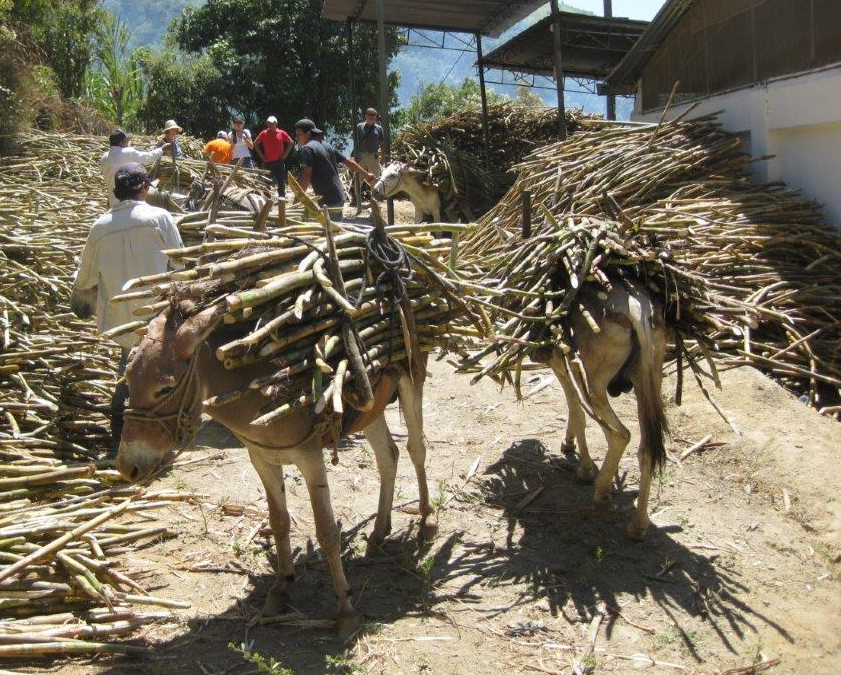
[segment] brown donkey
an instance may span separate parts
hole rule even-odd
[[[576,474],[580,480],[589,482],[595,479],[594,501],[599,508],[612,509],[611,489],[622,456],[630,440],[630,434],[609,404],[608,393],[614,396],[633,389],[636,395],[640,430],[638,457],[641,475],[636,512],[626,532],[627,538],[637,541],[642,539],[649,524],[648,501],[653,471],[665,461],[664,433],[667,427],[661,396],[662,369],[666,347],[666,332],[662,309],[641,284],[616,282],[608,293],[586,286],[576,298],[597,325],[596,333],[580,309],[570,313],[571,336],[579,359],[573,359],[556,346],[547,360],[563,387],[569,411],[563,451],[572,451],[577,441],[580,459]],[[603,429],[608,445],[608,452],[599,471],[589,454],[585,436],[585,407]]]
[[[117,457],[117,467],[122,475],[133,482],[145,479],[195,435],[204,399],[245,386],[272,366],[265,362],[227,371],[214,355],[215,349],[230,338],[219,325],[221,319],[212,308],[181,321],[178,307],[170,307],[150,323],[147,333],[133,351],[126,373],[131,407],[126,410],[125,425]],[[361,622],[351,603],[352,593],[343,570],[340,555],[340,533],[333,513],[322,449],[322,430],[314,424],[310,409],[299,410],[263,427],[251,423],[267,403],[258,388],[229,403],[206,408],[208,414],[231,431],[244,444],[266,490],[271,524],[277,550],[277,578],[263,606],[266,614],[280,613],[286,605],[288,587],[294,579],[283,465],[296,464],[304,479],[310,496],[318,540],[331,571],[338,602],[337,630],[341,637],[351,635]],[[376,456],[381,482],[378,509],[368,548],[378,545],[390,531],[398,452],[382,413],[396,391],[400,399],[408,433],[408,450],[417,474],[422,522],[421,535],[430,540],[437,532],[437,517],[429,501],[425,464],[426,449],[422,424],[423,377],[415,371],[413,380],[397,364],[387,367],[374,387],[375,401],[373,411],[361,414],[343,433],[348,434],[363,430]]]

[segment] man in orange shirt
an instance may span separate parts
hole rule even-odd
[[[228,164],[231,162],[233,147],[228,140],[226,131],[219,131],[215,140],[208,142],[204,148],[204,154],[210,158],[215,164]]]

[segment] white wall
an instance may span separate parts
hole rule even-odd
[[[750,138],[750,143],[746,150],[755,157],[774,155],[772,159],[751,165],[758,180],[783,180],[792,187],[800,189],[804,196],[823,203],[828,220],[841,226],[841,66],[822,71],[774,80],[748,88],[704,99],[692,115],[698,115],[724,110],[720,117],[726,129]],[[635,107],[632,120],[657,122],[661,111],[642,113]],[[687,107],[682,105],[673,107],[667,118],[672,118]]]

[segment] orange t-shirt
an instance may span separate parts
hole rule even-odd
[[[228,164],[231,162],[233,147],[229,142],[224,139],[219,138],[211,141],[206,144],[204,148],[205,153],[209,155],[213,162],[219,164]]]

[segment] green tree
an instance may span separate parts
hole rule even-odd
[[[214,137],[217,130],[225,127],[229,114],[226,99],[222,93],[224,86],[223,76],[208,55],[196,56],[186,55],[170,50],[157,54],[145,53],[141,65],[146,83],[146,93],[138,113],[138,124],[151,133],[161,128],[165,120],[175,118],[190,134],[205,137]]]
[[[350,132],[350,98],[344,24],[325,20],[320,17],[323,0],[208,0],[202,7],[186,9],[175,31],[180,46],[188,52],[205,54],[222,76],[217,93],[230,107],[246,116],[252,125],[270,114],[277,116],[282,127],[290,128],[298,118],[309,117],[326,128],[335,139]],[[375,28],[361,25],[354,28],[355,58],[351,67],[355,69],[360,109],[379,100],[378,72]],[[387,37],[387,54],[390,59],[396,52],[399,40],[397,32],[390,28]],[[396,104],[397,73],[389,75],[390,104]]]
[[[534,88],[523,84],[518,84],[516,88],[515,101],[527,107],[533,108],[540,107],[546,107],[546,103],[540,95],[535,92]]]
[[[48,4],[48,9],[41,14],[39,23],[31,24],[33,36],[45,56],[45,60],[55,73],[60,92],[66,98],[80,98],[84,92],[85,77],[93,58],[96,31],[103,19],[103,12],[98,4],[100,0],[54,0],[48,3],[37,3],[38,5]],[[25,6],[36,4],[24,2]]]
[[[406,106],[398,110],[396,117],[397,126],[403,126],[420,122],[427,122],[446,118],[458,111],[470,107],[481,105],[481,96],[479,84],[476,80],[467,77],[460,86],[456,86],[444,83],[434,84],[423,84],[418,92],[413,95]],[[488,88],[487,96],[489,104],[507,101],[508,97]]]
[[[103,21],[98,32],[96,47],[96,68],[89,71],[86,80],[86,97],[91,104],[122,127],[128,119],[135,120],[142,101],[144,85],[141,59],[145,52],[129,52],[130,34],[125,24],[109,12],[104,12]]]

